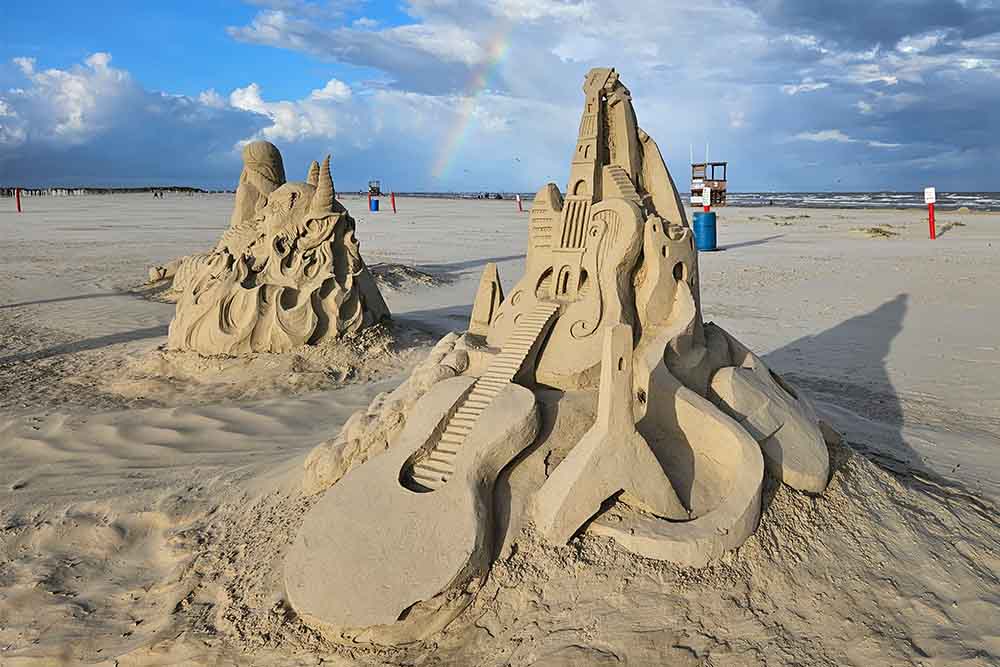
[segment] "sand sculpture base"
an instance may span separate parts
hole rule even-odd
[[[829,478],[829,459],[821,427],[809,403],[721,327],[701,322],[697,253],[681,203],[654,141],[637,126],[628,91],[611,68],[591,70],[584,83],[586,100],[566,196],[551,183],[539,191],[531,211],[526,272],[505,297],[495,265],[486,267],[466,335],[445,339],[417,373],[436,381],[417,383],[424,391],[385,419],[383,397],[369,411],[382,426],[370,432],[348,423],[341,438],[316,450],[307,461],[306,491],[324,495],[310,510],[286,559],[285,580],[290,602],[300,617],[334,641],[392,644],[423,640],[452,621],[472,599],[498,555],[513,548],[523,530],[534,530],[552,542],[565,543],[584,530],[610,538],[633,553],[686,566],[700,566],[742,544],[758,526],[764,472],[805,493],[822,493]],[[461,348],[461,370],[429,371]],[[358,450],[385,451],[352,468]],[[375,445],[360,444],[370,435]]]

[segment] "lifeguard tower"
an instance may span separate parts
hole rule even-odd
[[[691,187],[691,196],[692,204],[702,203],[707,206],[722,206],[726,205],[727,189],[727,162],[705,162],[692,164]],[[705,188],[709,188],[711,193],[710,202],[703,202],[703,192]]]

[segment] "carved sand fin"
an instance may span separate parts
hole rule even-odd
[[[311,185],[316,186],[318,182],[320,173],[320,164],[315,160],[311,162],[308,172],[307,179],[307,183]]]
[[[504,297],[496,263],[491,262],[486,265],[481,278],[473,306],[468,332],[471,334],[484,336],[488,335],[489,327]]]
[[[687,519],[689,515],[645,439],[636,431],[632,405],[632,328],[626,324],[607,327],[604,342],[597,420],[594,425],[556,468],[533,498],[531,513],[538,530],[552,541],[565,543],[598,511],[605,500],[622,491],[641,502],[644,508],[659,516],[677,520]]]
[[[323,162],[319,174],[315,192],[312,198],[310,205],[309,217],[314,218],[319,218],[327,216],[334,211],[335,203],[335,193],[330,168],[330,157],[328,154]]]

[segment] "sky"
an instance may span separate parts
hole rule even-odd
[[[583,76],[592,66],[615,66],[632,95],[640,125],[656,139],[679,186],[688,183],[689,157],[728,160],[731,191],[915,191],[932,184],[943,190],[1000,190],[1000,0],[629,0],[208,0],[167,2],[33,0],[8,9],[0,26],[0,185],[187,185],[210,188],[235,188],[243,143],[264,138],[280,147],[289,179],[304,179],[309,162],[330,153],[337,188],[355,190],[376,178],[395,191],[534,191],[551,180],[564,187],[579,121]]]

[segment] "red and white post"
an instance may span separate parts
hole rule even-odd
[[[703,210],[706,213],[710,212],[711,204],[711,188],[705,187],[703,190],[702,198]]]
[[[21,196],[21,188],[16,188],[15,193],[16,209],[17,213],[22,213]]]
[[[516,194],[516,200],[519,213],[523,213],[523,209],[522,200],[520,194]]]
[[[390,198],[392,210],[395,215],[397,211],[395,196],[394,192],[390,192]]]
[[[936,200],[936,189],[933,187],[927,187],[924,191],[924,198],[928,208],[929,239],[936,240],[935,206]]]

